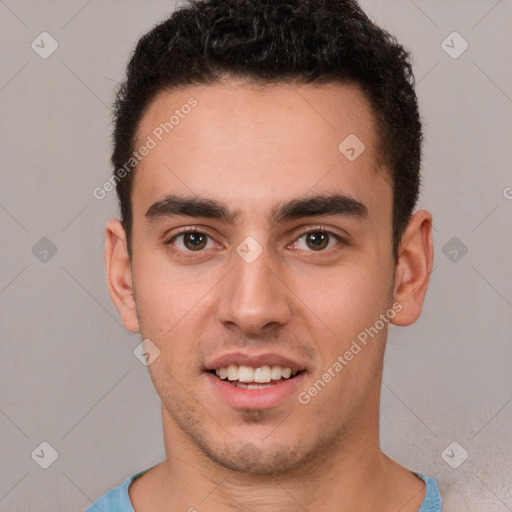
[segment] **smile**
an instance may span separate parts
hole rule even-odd
[[[211,371],[217,375],[216,376],[234,386],[247,389],[262,389],[273,386],[284,380],[295,377],[300,372],[294,371],[288,367],[284,367],[277,365],[266,365],[255,367],[244,365],[239,365],[231,364]]]

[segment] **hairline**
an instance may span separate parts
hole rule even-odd
[[[363,95],[370,117],[371,129],[375,131],[374,165],[372,165],[372,170],[379,172],[388,180],[391,187],[392,248],[395,258],[397,257],[395,243],[395,199],[395,175],[384,148],[385,144],[385,130],[380,128],[381,124],[377,110],[364,86],[363,81],[350,77],[336,76],[328,73],[320,75],[313,80],[308,80],[302,75],[293,76],[288,80],[284,77],[263,77],[258,75],[235,73],[228,70],[219,73],[213,70],[211,75],[201,80],[175,84],[163,84],[151,94],[141,112],[134,131],[133,140],[129,142],[133,152],[140,142],[140,130],[144,119],[152,105],[163,95],[186,91],[198,87],[213,87],[220,86],[235,90],[244,89],[266,91],[276,87],[293,87],[293,84],[306,85],[315,87],[343,85],[355,87]],[[130,257],[132,253],[131,247],[133,218],[133,203],[132,198],[139,165],[137,164],[133,169],[129,178],[128,197],[130,215],[129,224],[124,218],[122,223],[127,235],[127,241]]]

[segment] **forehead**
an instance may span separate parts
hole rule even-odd
[[[345,84],[272,85],[262,88],[228,82],[206,86],[199,86],[162,92],[150,104],[139,125],[136,148],[147,145],[152,147],[138,164],[132,193],[134,208],[143,207],[168,194],[196,194],[230,202],[238,210],[252,207],[261,209],[283,199],[300,196],[312,192],[320,193],[334,190],[356,197],[371,206],[389,205],[391,190],[388,172],[380,168],[377,148],[378,138],[371,109],[364,95],[357,86]]]

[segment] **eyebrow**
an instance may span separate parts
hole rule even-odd
[[[270,225],[274,225],[286,221],[304,217],[338,215],[361,219],[365,219],[369,217],[368,209],[362,202],[350,196],[338,193],[331,193],[292,199],[277,205],[272,208],[267,218]],[[195,196],[167,195],[164,198],[152,204],[145,214],[146,219],[151,222],[170,217],[177,216],[202,217],[219,220],[231,225],[235,224],[241,214],[240,210],[232,210],[224,203],[217,200]]]

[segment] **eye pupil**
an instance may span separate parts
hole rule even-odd
[[[310,241],[312,244],[311,248],[318,249],[322,249],[327,246],[328,238],[328,234],[318,231],[308,233],[306,238],[309,245]]]
[[[184,236],[184,244],[188,249],[195,250],[204,248],[206,242],[206,238],[203,234],[199,233],[185,233]],[[188,241],[192,244],[189,246]]]
[[[182,234],[183,238],[183,243],[187,250],[194,252],[202,251],[206,247],[209,236],[197,231],[193,231],[191,232],[186,232]],[[318,230],[314,231],[311,231],[304,235],[308,247],[316,252],[322,251],[329,245],[330,235],[329,233],[322,230]]]

